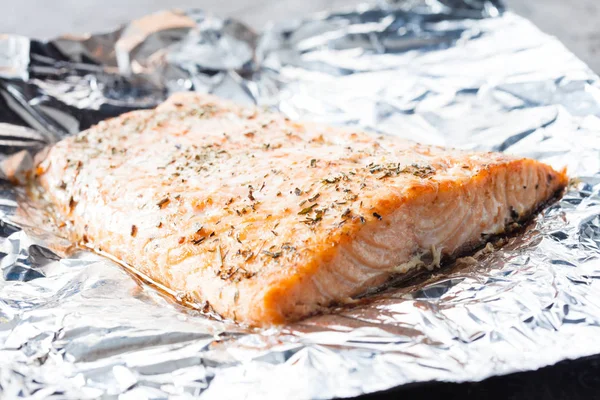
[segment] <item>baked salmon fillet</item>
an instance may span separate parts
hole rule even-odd
[[[488,237],[505,232],[514,223],[525,219],[565,188],[568,176],[534,160],[497,153],[468,152],[423,145],[394,137],[292,121],[278,114],[241,106],[207,95],[178,93],[154,110],[134,111],[104,122],[54,145],[36,166],[36,182],[75,241],[108,254],[182,296],[185,301],[202,304],[226,318],[256,326],[265,326],[297,320],[376,289],[393,277],[421,268],[438,266],[442,259],[456,257],[484,243]]]

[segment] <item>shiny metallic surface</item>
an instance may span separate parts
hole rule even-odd
[[[30,42],[17,37],[0,36],[0,122],[32,126],[48,142],[130,109],[151,107],[175,90],[197,90],[277,109],[291,117],[349,125],[430,143],[472,149],[501,151],[536,158],[559,168],[566,166],[573,183],[563,198],[545,209],[519,233],[439,270],[339,310],[289,326],[258,331],[215,320],[179,306],[158,291],[143,284],[106,258],[84,251],[72,252],[72,246],[41,224],[19,189],[5,183],[0,189],[0,271],[0,387],[5,398],[179,398],[319,398],[350,397],[415,382],[480,380],[490,376],[538,368],[565,359],[600,353],[600,137],[600,86],[597,76],[555,40],[492,1],[411,1],[367,5],[355,10],[278,23],[259,34],[234,21],[222,20],[201,12],[166,12],[136,21],[116,32],[80,38],[62,38],[48,43]],[[8,145],[1,150],[7,155],[14,150]],[[4,134],[15,140],[16,129]]]

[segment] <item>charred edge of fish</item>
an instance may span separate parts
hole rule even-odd
[[[516,211],[514,207],[510,206],[510,216],[513,221],[519,221],[520,217],[519,213]]]
[[[204,314],[214,313],[214,310],[212,306],[209,301],[207,301],[207,300],[203,302],[200,309]]]

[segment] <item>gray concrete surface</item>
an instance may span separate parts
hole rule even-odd
[[[557,37],[573,52],[587,63],[596,73],[600,73],[600,0],[505,0],[509,7],[519,14],[529,19],[545,32]]]
[[[259,30],[267,21],[304,15],[312,12],[353,6],[363,0],[167,0],[0,0],[0,32],[21,34],[41,38],[47,38],[66,33],[78,33],[103,31],[108,30],[136,17],[165,8],[187,8],[194,7],[204,9],[220,15],[239,18]],[[544,31],[557,37],[569,48],[592,67],[595,71],[600,73],[600,0],[506,0],[507,5],[516,12],[531,20]]]

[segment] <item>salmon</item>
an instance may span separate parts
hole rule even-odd
[[[460,256],[529,217],[566,187],[567,176],[540,162],[499,153],[470,152],[425,145],[393,137],[293,120],[258,108],[244,107],[209,95],[177,93],[155,109],[130,112],[104,122],[54,145],[36,165],[35,180],[75,242],[109,255],[194,303],[202,304],[227,319],[254,326],[268,326],[290,322],[344,304],[385,284],[392,278],[423,268],[436,268],[442,260]]]

